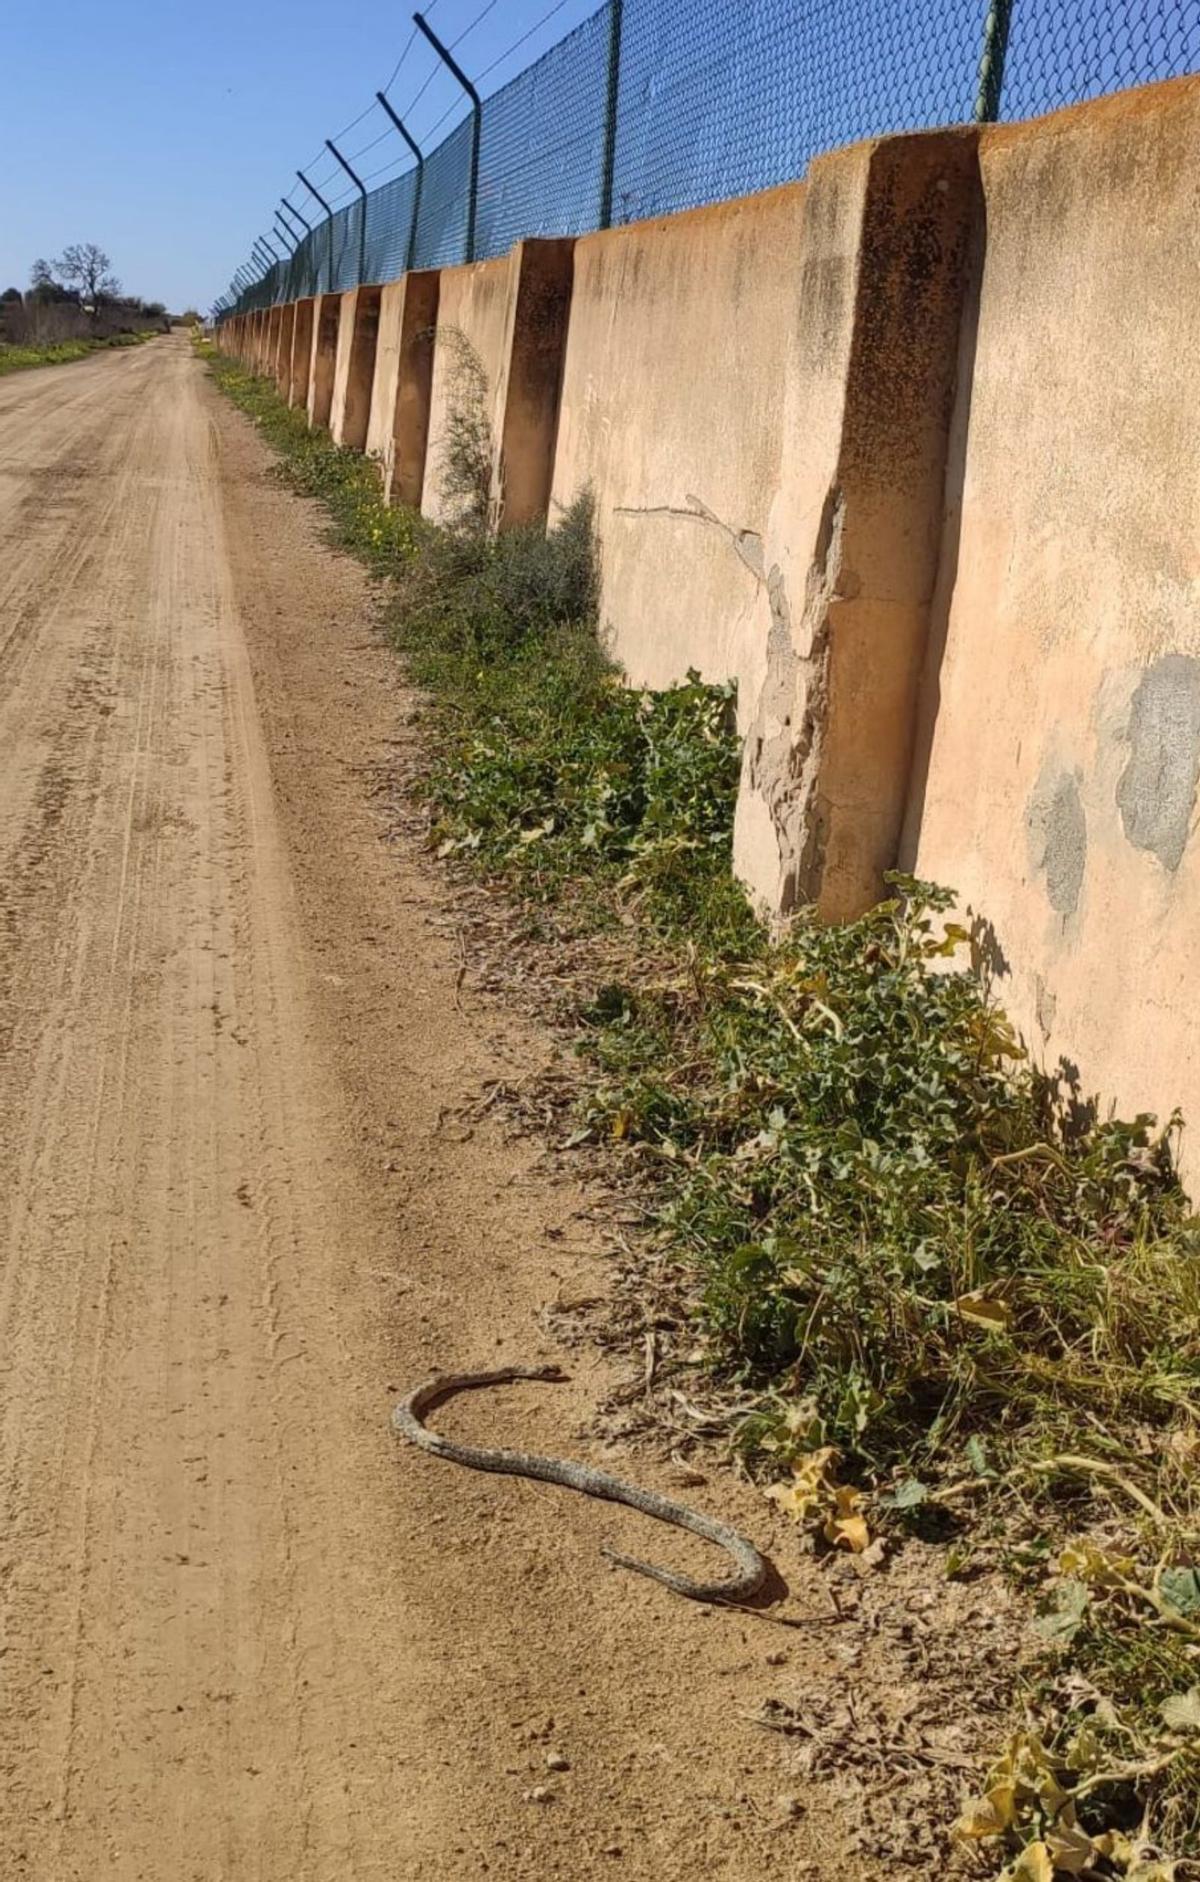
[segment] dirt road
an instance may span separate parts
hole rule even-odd
[[[456,993],[459,957],[439,913],[440,885],[419,853],[386,841],[377,792],[408,732],[396,666],[374,637],[365,578],[320,543],[312,515],[274,486],[249,425],[221,403],[183,341],[0,381],[0,1487],[0,1877],[290,1882],[491,1876],[749,1877],[824,1873],[833,1819],[818,1795],[789,1813],[781,1750],[743,1718],[782,1677],[766,1660],[784,1642],[794,1678],[823,1646],[732,1615],[704,1615],[602,1564],[600,1540],[710,1567],[700,1546],[548,1489],[469,1477],[396,1445],[386,1419],[396,1388],[441,1365],[556,1356],[537,1315],[547,1300],[604,1285],[576,1194],[484,1119],[468,1142],[444,1120],[492,1075],[519,1076],[546,1044]],[[610,1374],[587,1369],[568,1389],[526,1388],[446,1411],[446,1427],[581,1454],[580,1429]],[[695,1494],[728,1517],[758,1524],[759,1498],[718,1480]]]

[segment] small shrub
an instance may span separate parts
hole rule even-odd
[[[448,524],[455,529],[478,534],[486,527],[489,513],[493,444],[488,406],[489,390],[485,369],[478,353],[460,329],[443,325],[438,330],[438,345],[445,360],[448,378],[446,421],[439,468],[439,493]]]

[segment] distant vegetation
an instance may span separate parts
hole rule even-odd
[[[124,295],[107,253],[96,243],[72,243],[57,260],[37,259],[32,265],[28,290],[11,286],[0,293],[0,374],[26,366],[80,359],[101,345],[129,343],[168,330],[171,321],[164,303]]]

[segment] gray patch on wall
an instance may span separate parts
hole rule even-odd
[[[1034,867],[1045,874],[1047,897],[1058,914],[1069,915],[1076,911],[1087,859],[1087,827],[1077,779],[1072,773],[1044,764],[1028,806],[1026,818]]]
[[[1144,671],[1132,701],[1128,728],[1129,756],[1115,791],[1126,837],[1135,847],[1153,853],[1168,871],[1177,870],[1187,844],[1200,767],[1200,659],[1173,653],[1159,658]]]

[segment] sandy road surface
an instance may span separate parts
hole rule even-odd
[[[251,429],[219,401],[181,340],[0,383],[0,1877],[168,1882],[491,1876],[793,1876],[825,1836],[819,1802],[801,1825],[778,1828],[779,1752],[738,1718],[763,1697],[778,1632],[725,1615],[703,1616],[597,1562],[602,1537],[699,1566],[687,1542],[547,1490],[470,1478],[396,1446],[386,1429],[390,1394],[431,1366],[550,1354],[536,1310],[559,1289],[595,1287],[599,1266],[575,1220],[580,1198],[538,1170],[537,1151],[481,1126],[469,1143],[438,1125],[491,1072],[513,1073],[539,1046],[455,1001],[457,954],[436,921],[439,886],[422,860],[384,845],[371,785],[405,732],[393,663],[372,638],[363,577],[320,545],[310,515],[271,484]],[[603,1373],[558,1390],[530,1388],[445,1414],[459,1429],[572,1450]],[[753,1522],[758,1500],[716,1484],[707,1504]],[[572,1770],[547,1780],[547,1751],[564,1751]],[[530,1787],[551,1781],[553,1802],[527,1802]]]

